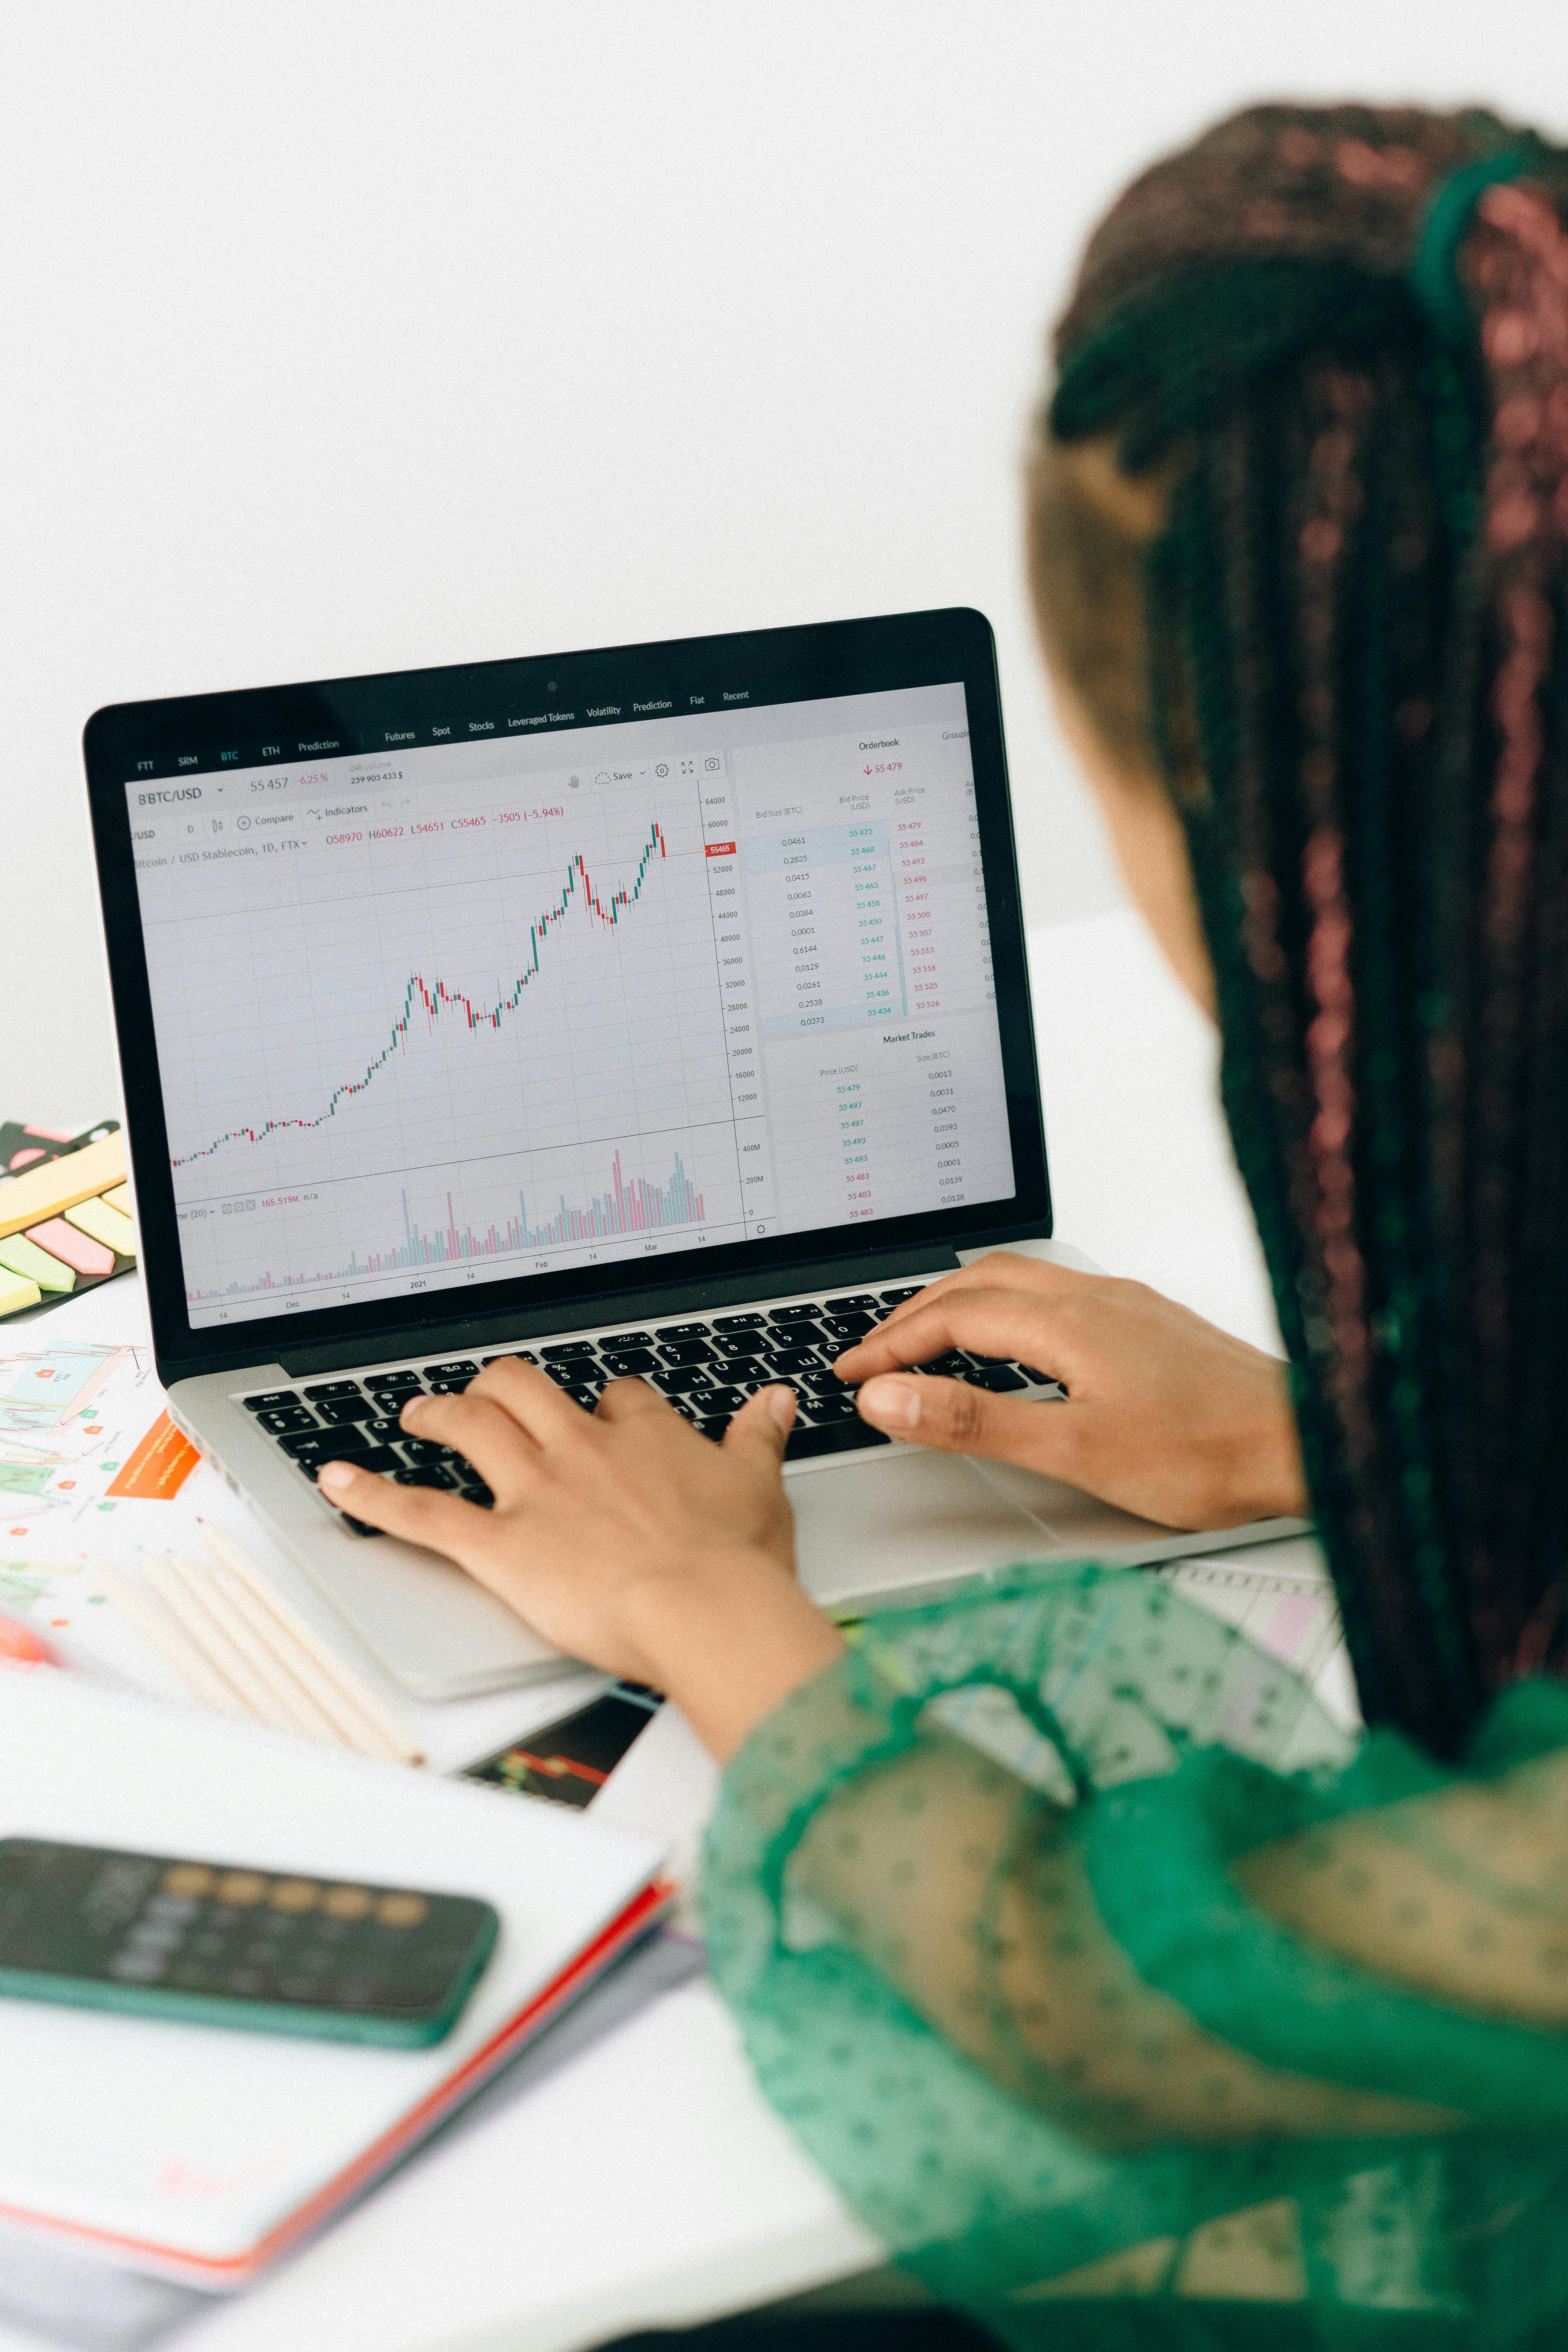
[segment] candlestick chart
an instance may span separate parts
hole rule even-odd
[[[661,828],[655,819],[638,861],[634,880],[600,898],[580,851],[574,856],[556,902],[532,919],[528,929],[529,961],[498,1001],[489,1005],[478,1004],[460,988],[417,971],[410,974],[387,1041],[358,1076],[343,1080],[333,1091],[325,1108],[315,1117],[276,1117],[235,1128],[170,1162],[176,1169],[213,1156],[228,1144],[261,1142],[275,1133],[315,1129],[336,1115],[341,1105],[363,1093],[382,1068],[406,1042],[420,1013],[430,1026],[445,1016],[455,1016],[471,1032],[487,1025],[499,1031],[504,1017],[516,1012],[541,970],[540,949],[579,898],[594,917],[611,928],[639,900],[651,860],[668,854]]]
[[[422,1286],[542,1270],[558,1258],[664,1248],[737,1213],[739,1188],[712,925],[700,837],[677,807],[620,814],[573,808],[525,843],[447,833],[409,857],[381,856],[353,838],[289,866],[238,877],[226,916],[182,927],[180,980],[193,1038],[188,1093],[174,1068],[169,1132],[190,1306],[251,1314]]]

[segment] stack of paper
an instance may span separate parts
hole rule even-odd
[[[0,1834],[51,1837],[316,1875],[473,1894],[495,1904],[503,1925],[496,1955],[451,2037],[433,2049],[403,2053],[188,2026],[0,2000],[0,2219],[64,2234],[126,2264],[209,2286],[238,2285],[362,2190],[484,2080],[660,1915],[659,1843],[560,1809],[379,1763],[193,1711],[177,1713],[103,1693],[76,1676],[0,1676]]]

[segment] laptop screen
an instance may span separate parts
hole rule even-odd
[[[194,1329],[643,1262],[753,1242],[1009,1202],[1016,1190],[963,683],[681,709],[657,697],[463,721],[414,721],[195,754],[124,782],[188,1319]]]

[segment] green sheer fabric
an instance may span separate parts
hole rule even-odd
[[[876,1615],[848,1656],[780,1707],[731,1765],[709,1842],[703,1898],[713,1967],[768,2095],[851,2202],[926,2284],[1018,2347],[1222,2345],[1417,2346],[1561,2344],[1568,2297],[1568,1687],[1522,1681],[1495,1704],[1457,1766],[1437,1764],[1396,1732],[1346,1733],[1287,1669],[1144,1572],[1026,1568],[936,1607]]]

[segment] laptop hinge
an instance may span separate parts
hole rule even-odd
[[[709,1280],[597,1295],[594,1298],[404,1327],[299,1349],[279,1348],[276,1360],[292,1378],[406,1359],[474,1352],[541,1335],[638,1322],[814,1291],[844,1291],[956,1268],[960,1262],[951,1243],[788,1266]]]

